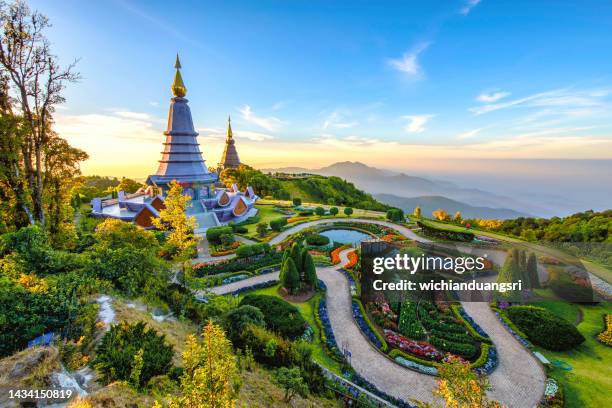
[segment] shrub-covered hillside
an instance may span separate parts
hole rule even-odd
[[[262,197],[270,196],[276,199],[284,199],[299,198],[304,202],[318,203],[359,208],[368,210],[385,211],[391,207],[381,203],[368,194],[357,188],[351,183],[337,177],[327,177],[314,175],[302,178],[290,178],[274,177],[246,165],[241,165],[239,169],[225,169],[220,176],[221,180],[227,187],[235,183],[242,190],[248,185],[252,186],[256,193]]]

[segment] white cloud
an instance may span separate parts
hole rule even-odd
[[[272,131],[276,130],[282,126],[285,123],[279,119],[275,117],[262,117],[258,116],[254,113],[249,105],[245,105],[245,106],[239,109],[239,111],[241,114],[242,118],[248,122],[256,125],[267,130]]]
[[[479,115],[503,109],[518,107],[541,108],[548,108],[552,112],[562,114],[565,112],[571,113],[577,110],[582,112],[582,114],[594,108],[602,107],[604,103],[603,99],[610,94],[610,90],[606,89],[587,90],[557,89],[555,90],[538,93],[525,97],[498,103],[491,103],[468,109],[474,114]]]
[[[291,102],[287,100],[280,100],[272,105],[271,109],[274,111],[277,111],[282,109]]]
[[[358,125],[358,122],[352,121],[345,121],[345,114],[341,113],[337,110],[327,116],[322,126],[324,130],[331,128],[341,129],[345,129],[353,127]]]
[[[499,91],[491,91],[487,92],[483,92],[479,95],[477,96],[476,100],[480,102],[486,103],[490,103],[495,102],[506,97],[510,95],[510,93],[509,92]]]
[[[460,14],[467,15],[471,10],[473,8],[478,5],[481,1],[482,0],[466,0],[461,10],[460,9]]]
[[[467,131],[466,131],[457,136],[457,139],[463,140],[468,139],[470,139],[478,135],[482,130],[482,128],[479,128]]]
[[[425,114],[421,115],[407,115],[400,118],[408,120],[408,123],[405,128],[404,128],[406,132],[413,133],[420,133],[424,131],[426,123],[436,115],[430,114]]]
[[[419,44],[410,51],[403,54],[401,58],[397,59],[389,59],[388,64],[395,69],[409,76],[417,76],[422,73],[422,69],[419,63],[418,59],[419,55],[429,47],[430,43],[425,42]]]

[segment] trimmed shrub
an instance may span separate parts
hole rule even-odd
[[[554,351],[563,351],[571,349],[586,341],[584,337],[573,325],[545,309],[531,306],[511,306],[505,312],[508,317],[528,338],[533,343],[547,349]]]
[[[218,227],[211,227],[206,230],[206,237],[209,242],[216,244],[221,244],[221,236],[225,234],[233,234],[232,227],[228,226],[220,226]]]
[[[267,328],[280,334],[281,336],[293,339],[300,337],[304,332],[306,325],[305,321],[296,307],[281,299],[274,296],[252,294],[248,294],[241,300],[240,305],[250,305],[259,308],[263,314]]]
[[[253,256],[262,255],[267,253],[271,251],[270,245],[266,243],[265,244],[257,243],[259,244],[246,245],[242,245],[236,249],[236,254],[238,258],[247,258]]]
[[[296,206],[296,207],[301,205],[302,203],[302,202],[301,198],[296,197],[292,199],[293,205]]]
[[[286,225],[287,225],[287,218],[283,218],[278,218],[270,221],[270,225],[271,229],[278,232],[281,231],[282,227]]]
[[[315,208],[315,214],[319,216],[323,216],[325,214],[325,210],[324,208],[319,206]]]
[[[229,311],[223,316],[223,325],[226,332],[227,336],[235,347],[241,347],[243,344],[242,336],[250,324],[259,327],[265,327],[265,321],[263,313],[256,307],[249,305],[244,305]]]
[[[348,207],[344,208],[344,214],[348,216],[352,215],[353,213],[353,209],[351,207]]]
[[[334,216],[338,214],[339,210],[337,207],[331,207],[329,210],[330,215]]]
[[[106,384],[117,380],[130,381],[135,387],[142,387],[154,376],[166,374],[172,366],[171,361],[174,353],[172,346],[166,343],[165,336],[157,334],[155,330],[146,327],[145,322],[139,322],[133,325],[124,322],[112,326],[102,339],[96,349],[96,357],[93,361],[93,365],[101,376],[102,382]],[[139,371],[138,376],[134,375],[135,371]]]
[[[308,245],[317,246],[321,246],[329,244],[330,241],[329,238],[323,235],[317,234],[313,234],[306,237],[306,241]]]

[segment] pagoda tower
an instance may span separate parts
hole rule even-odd
[[[230,168],[238,168],[241,163],[236,149],[231,126],[231,119],[232,118],[228,117],[228,121],[227,136],[224,151],[220,163],[218,164],[218,168],[219,172],[225,169]]]
[[[218,178],[218,174],[208,170],[197,140],[198,133],[194,129],[192,117],[186,96],[187,90],[180,72],[181,66],[178,54],[175,65],[176,71],[171,88],[173,95],[170,103],[167,126],[161,159],[156,174],[148,176],[147,183],[161,188],[163,193],[167,192],[169,183],[173,180],[178,181],[183,187],[185,194],[190,196],[194,199],[209,198],[214,194],[214,184]]]

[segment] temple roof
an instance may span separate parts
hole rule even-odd
[[[174,96],[171,100],[169,109],[167,126],[161,159],[156,174],[149,176],[148,181],[157,184],[166,184],[174,179],[185,182],[211,182],[217,179],[216,173],[210,173],[202,156],[197,139],[198,134],[195,130],[188,102],[184,97],[186,93],[186,89],[179,71],[181,66],[178,56],[175,64],[176,72],[172,88]]]
[[[220,162],[218,166],[221,169],[231,168],[235,168],[239,167],[241,163],[239,159],[237,151],[235,146],[235,142],[233,138],[233,134],[231,126],[231,119],[232,118],[228,117],[228,122],[227,135],[226,142],[223,154]]]

